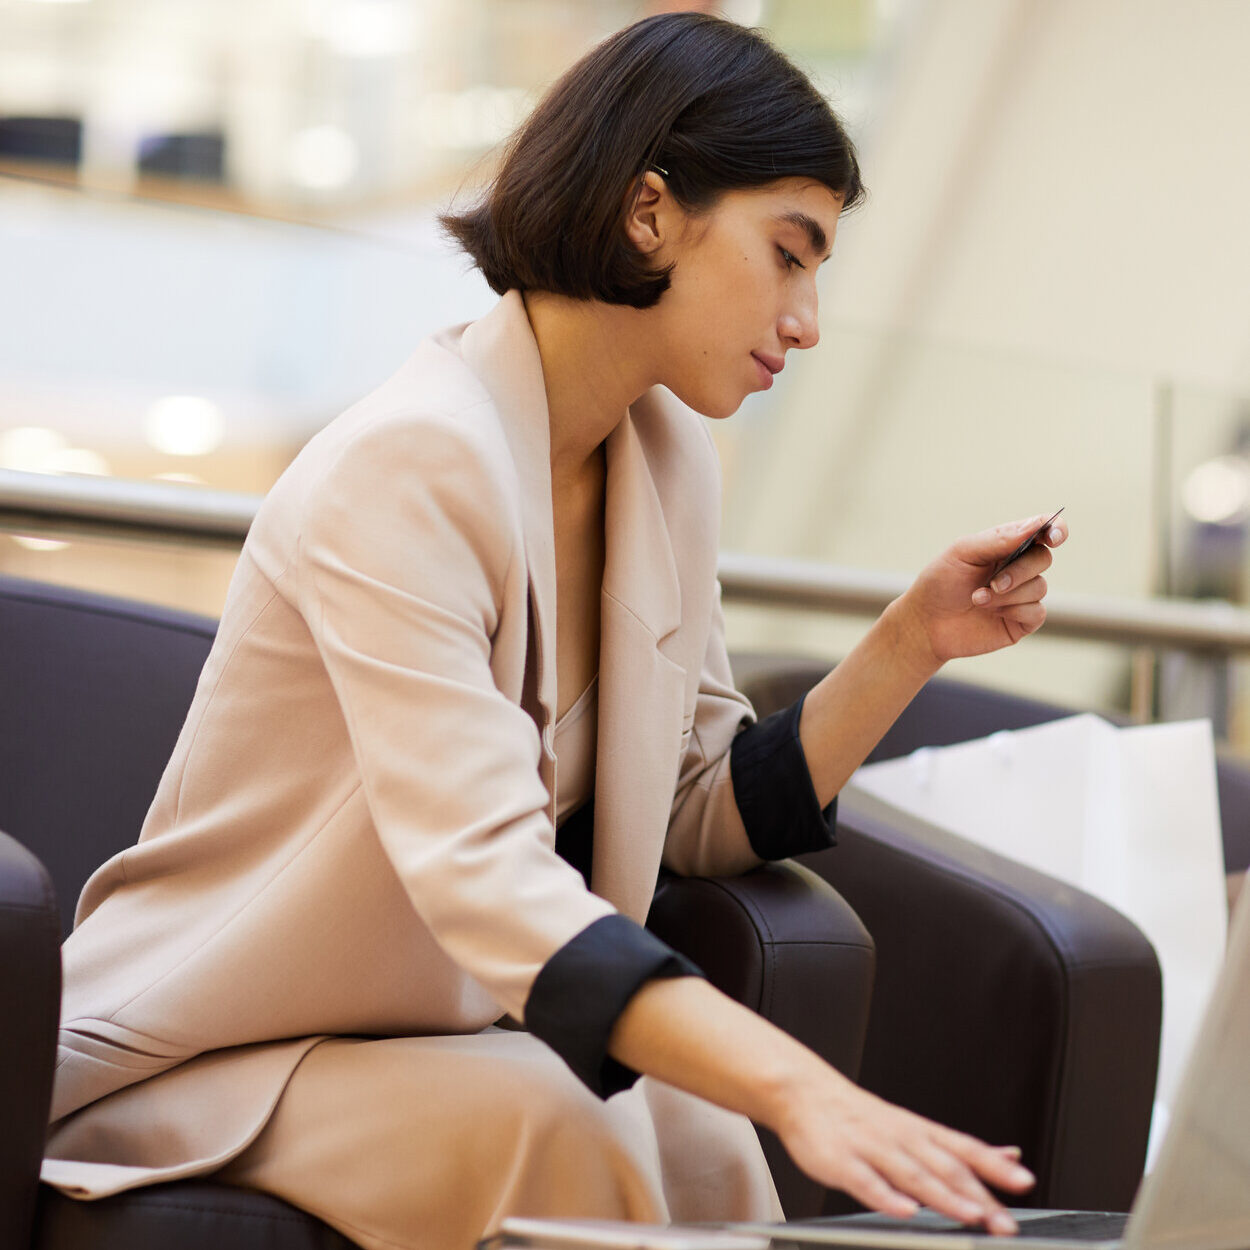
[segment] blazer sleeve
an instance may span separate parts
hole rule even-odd
[[[726,650],[721,587],[717,580],[692,732],[681,762],[664,854],[664,866],[682,875],[735,875],[768,861],[833,846],[836,823],[836,799],[821,809],[798,734],[803,699],[759,722],[748,699],[735,689]]]
[[[594,982],[594,954],[610,936],[625,950],[610,978],[614,992],[582,1006],[572,1023],[556,1019],[544,1038],[600,1093],[606,1080],[619,1088],[633,1076],[605,1066],[607,1032],[632,990],[649,976],[697,972],[587,889],[579,873],[556,855],[545,787],[539,776],[540,741],[531,717],[497,688],[489,663],[508,576],[525,574],[517,560],[521,529],[509,512],[506,473],[451,419],[384,418],[354,434],[306,500],[296,559],[299,604],[341,705],[376,832],[417,912],[448,955],[517,1019],[525,1019],[539,974],[547,969],[535,1016],[549,1022],[552,1001]]]

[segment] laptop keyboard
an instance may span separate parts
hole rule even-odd
[[[1020,1235],[1032,1238],[1081,1241],[1107,1241],[1122,1237],[1129,1216],[1123,1213],[1083,1212],[1064,1212],[1034,1215],[1027,1211],[1015,1210],[1014,1214],[1020,1226]],[[967,1227],[929,1212],[922,1212],[911,1220],[897,1220],[877,1215],[809,1219],[801,1222],[808,1225],[865,1226],[873,1229],[908,1232],[931,1231],[957,1231],[974,1236],[990,1236],[983,1227]]]
[[[1089,1241],[1118,1239],[1122,1237],[1128,1220],[1127,1214],[1120,1213],[1086,1212],[1067,1212],[1041,1216],[1035,1219],[1021,1216],[1016,1217],[1022,1232],[1031,1237],[1044,1237],[1060,1239]]]

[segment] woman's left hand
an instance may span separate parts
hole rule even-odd
[[[1030,550],[999,573],[987,587],[992,570],[1048,519],[1046,513],[959,540],[923,570],[897,603],[914,629],[919,631],[937,664],[951,659],[989,653],[1013,644],[1037,630],[1045,620],[1046,610],[1042,602],[1048,588],[1042,575],[1052,562],[1051,548],[1059,546],[1067,537],[1067,526],[1057,519]]]

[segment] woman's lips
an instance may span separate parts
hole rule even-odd
[[[752,357],[756,364],[762,387],[766,390],[772,386],[775,374],[780,372],[784,365],[784,359],[752,353]]]

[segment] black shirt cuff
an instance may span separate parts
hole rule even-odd
[[[563,946],[546,962],[534,982],[525,1009],[525,1023],[530,1032],[550,1046],[591,1090],[603,1098],[633,1085],[639,1074],[607,1055],[608,1040],[618,1017],[643,983],[655,977],[703,976],[696,966],[625,915],[614,914],[598,918]]]
[[[764,860],[775,860],[831,847],[835,842],[837,796],[821,810],[799,737],[799,722],[805,694],[790,706],[739,732],[731,744],[731,774],[735,799],[753,850]]]

